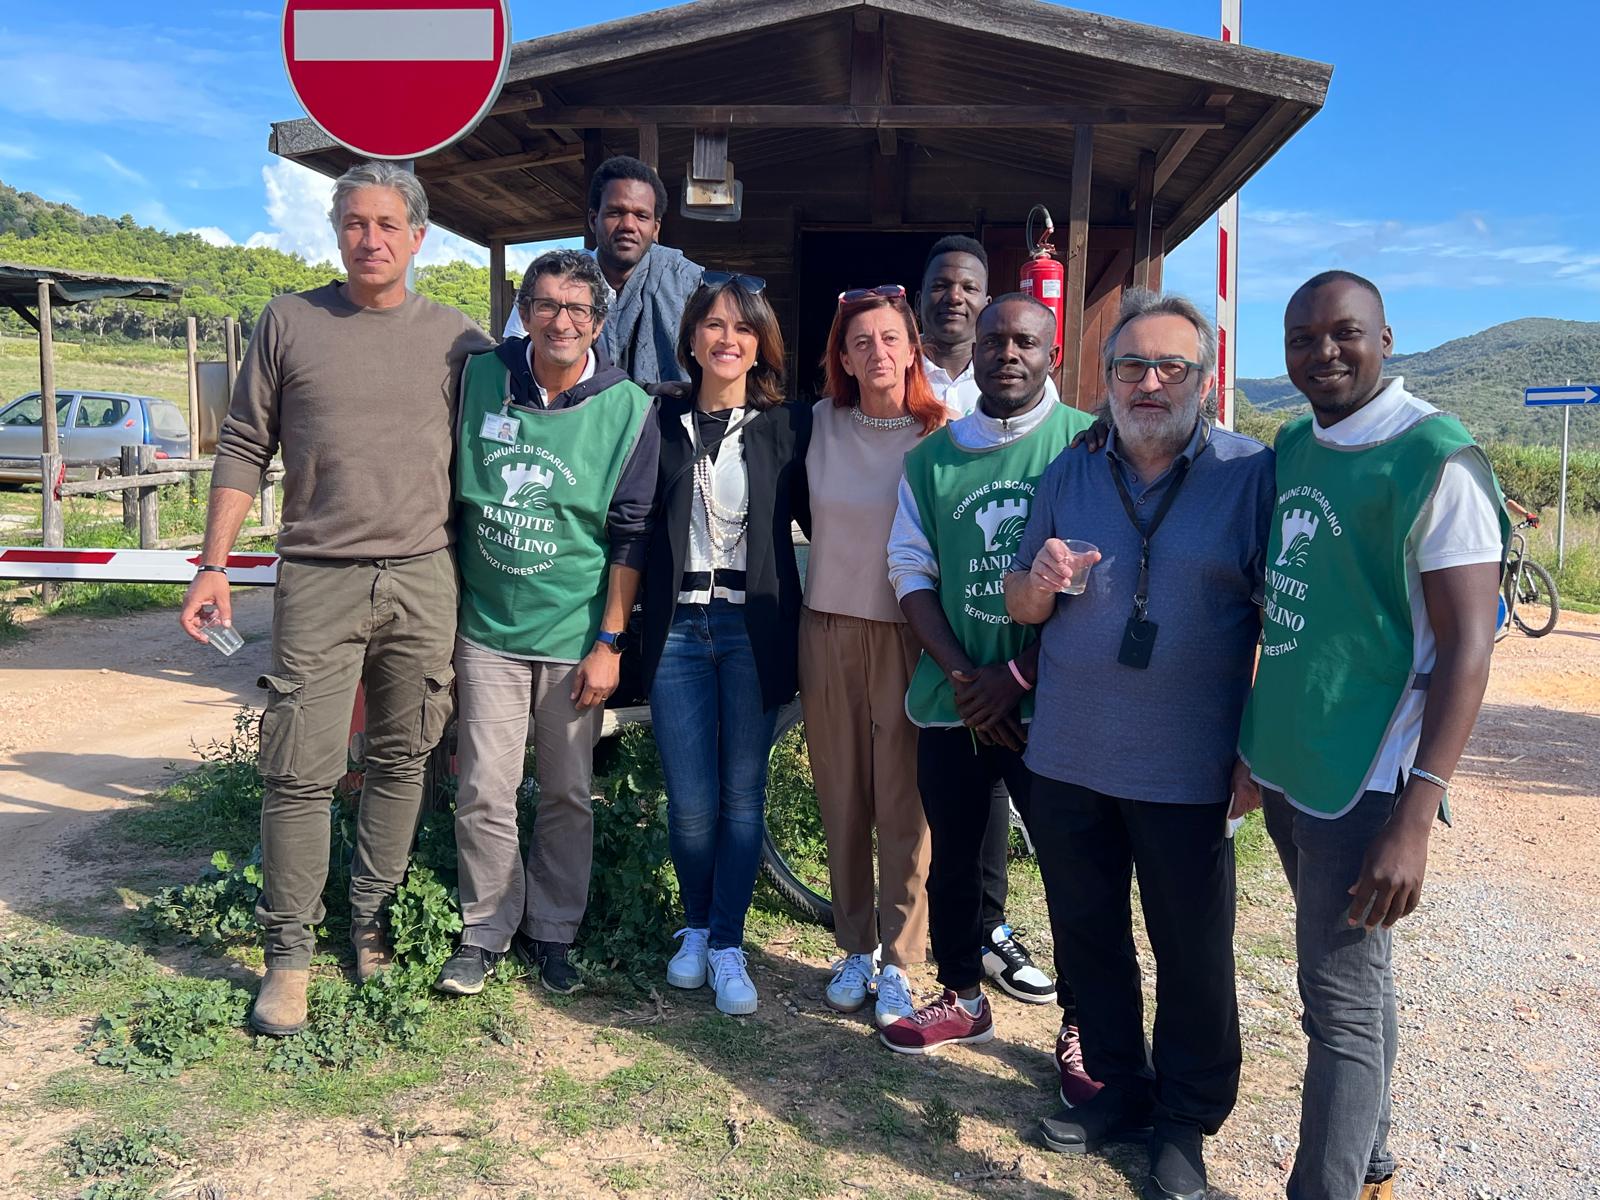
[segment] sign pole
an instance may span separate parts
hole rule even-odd
[[[1235,421],[1235,369],[1237,354],[1236,336],[1239,199],[1236,192],[1223,203],[1217,215],[1218,263],[1216,320],[1218,351],[1216,387],[1217,423],[1224,428],[1233,429]],[[1221,40],[1226,43],[1239,43],[1242,0],[1221,0]]]
[[[1563,430],[1561,454],[1561,467],[1557,524],[1558,571],[1564,570],[1565,534],[1565,521],[1567,505],[1570,418],[1571,406],[1563,404]],[[1568,385],[1572,384],[1569,378]]]

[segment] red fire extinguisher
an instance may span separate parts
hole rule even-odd
[[[1025,230],[1025,239],[1029,248],[1030,255],[1021,272],[1019,290],[1037,299],[1051,309],[1055,317],[1055,348],[1059,356],[1063,347],[1064,323],[1064,290],[1065,270],[1063,264],[1054,257],[1055,249],[1051,241],[1054,228],[1048,209],[1043,205],[1035,205],[1028,214]],[[1035,217],[1042,214],[1045,235],[1036,243],[1033,236]]]

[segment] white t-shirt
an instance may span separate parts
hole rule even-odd
[[[1421,574],[1437,570],[1502,560],[1502,544],[1494,484],[1488,467],[1477,455],[1459,455],[1445,464],[1435,493],[1419,513],[1406,543],[1405,566],[1414,633],[1414,670],[1420,674],[1433,671],[1438,648],[1422,593]],[[1325,430],[1313,418],[1312,427],[1316,440],[1323,445],[1349,447],[1386,441],[1402,433],[1438,409],[1405,391],[1403,376],[1388,380],[1383,390],[1360,410]],[[1402,698],[1399,711],[1363,789],[1393,792],[1416,757],[1427,691],[1411,690]]]

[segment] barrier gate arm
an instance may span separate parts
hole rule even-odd
[[[49,582],[91,581],[145,584],[190,583],[201,560],[200,551],[78,548],[0,547],[0,579]],[[230,553],[226,563],[230,584],[245,586],[275,586],[280,556],[266,553]]]

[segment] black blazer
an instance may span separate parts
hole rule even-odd
[[[797,642],[802,589],[790,527],[796,520],[809,537],[810,515],[805,460],[811,429],[811,406],[789,402],[753,415],[740,428],[748,485],[748,514],[744,613],[766,709],[787,703],[797,692]],[[693,488],[693,444],[681,418],[693,407],[687,384],[660,384],[649,389],[657,398],[656,413],[661,441],[654,521],[648,548],[643,583],[643,628],[640,653],[644,687],[648,693],[674,615],[687,551]]]

